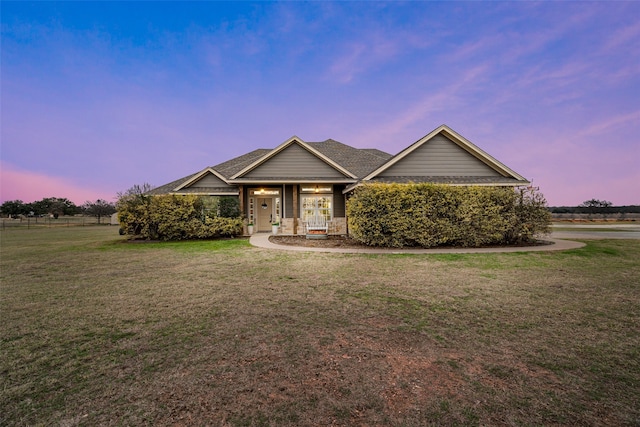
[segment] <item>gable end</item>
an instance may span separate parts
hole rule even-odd
[[[231,193],[237,193],[237,188],[234,186],[227,183],[216,171],[211,168],[207,168],[185,180],[181,181],[179,185],[173,188],[172,192],[176,194],[204,194]]]
[[[515,172],[445,125],[441,125],[437,128],[398,154],[362,179],[363,181],[378,180],[388,181],[391,177],[416,179],[420,182],[432,182],[435,178],[447,176],[452,178],[465,177],[465,181],[473,181],[468,178],[480,179],[491,178],[496,179],[496,185],[505,185],[500,183],[504,178],[508,178],[513,185],[525,185],[530,183],[525,178]]]
[[[420,177],[425,176],[433,177],[438,176],[465,176],[488,177],[498,177],[502,175],[442,134],[438,134],[417,148],[408,155],[378,175],[379,177],[408,176]]]
[[[351,177],[344,173],[296,141],[293,141],[286,146],[281,148],[277,152],[249,170],[236,177],[246,179],[268,179],[276,177],[283,177],[301,179],[334,178],[343,179]]]
[[[229,186],[228,184],[218,177],[212,173],[208,172],[198,179],[192,183],[182,188],[198,187],[202,188],[211,187],[216,187],[216,188]]]

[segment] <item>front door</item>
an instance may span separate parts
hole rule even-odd
[[[257,215],[257,231],[262,232],[271,232],[271,225],[273,217],[273,207],[271,198],[257,198],[257,207],[256,211]]]

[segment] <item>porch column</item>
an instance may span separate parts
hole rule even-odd
[[[243,184],[238,186],[239,190],[239,209],[242,216],[246,216],[244,198],[244,188]]]
[[[291,187],[293,187],[293,199],[292,203],[293,213],[293,234],[296,235],[297,233],[297,222],[298,213],[297,215],[298,209],[298,186],[299,185],[295,184]]]

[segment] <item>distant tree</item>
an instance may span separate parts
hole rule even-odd
[[[144,183],[141,185],[137,184],[128,189],[124,192],[121,192],[117,193],[118,198],[122,198],[124,196],[132,196],[143,195],[153,189],[153,186],[148,183]]]
[[[21,200],[14,200],[10,201],[6,201],[0,205],[0,211],[3,216],[9,216],[14,217],[23,214],[27,214],[30,210],[28,205]]]
[[[99,225],[101,222],[101,218],[112,214],[116,212],[116,208],[114,204],[101,199],[99,199],[93,202],[87,201],[82,205],[82,209],[85,214],[88,215],[97,217]]]
[[[584,201],[579,207],[592,208],[605,208],[610,207],[612,206],[612,202],[611,202],[604,200],[591,199],[591,200]]]
[[[50,198],[45,198],[39,201],[34,202],[30,204],[31,210],[37,215],[47,214],[52,215],[56,218],[61,215],[73,215],[79,212],[81,210],[75,204],[66,198],[60,198],[52,197]]]
[[[612,203],[605,200],[592,199],[583,202],[582,204],[578,206],[583,212],[588,214],[588,219],[592,219],[593,214],[602,214],[604,218],[608,212],[610,214]]]

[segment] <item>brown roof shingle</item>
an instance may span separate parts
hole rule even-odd
[[[355,148],[331,139],[321,142],[309,142],[307,144],[345,169],[353,173],[356,177],[361,178],[381,165],[393,156],[380,150],[364,149]]]
[[[257,149],[248,153],[224,162],[212,167],[215,171],[219,173],[227,179],[259,159],[273,150],[269,149]]]

